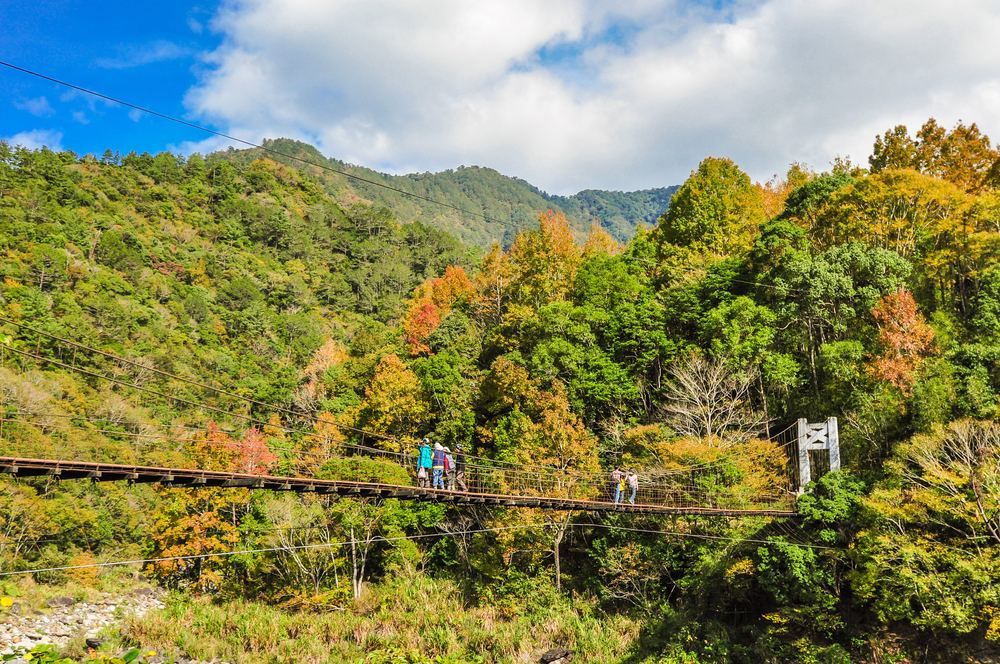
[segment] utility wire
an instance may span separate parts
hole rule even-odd
[[[235,550],[230,551],[101,562],[1,572],[0,577],[82,569],[112,567],[117,566],[227,557],[244,554],[271,553],[286,551],[323,549],[350,545],[352,541],[340,541],[298,545]],[[703,534],[628,527],[596,523],[571,523],[570,527],[583,528],[594,527],[607,529],[675,537],[700,539],[741,543],[757,543],[765,545],[788,544],[812,549],[835,550],[837,547],[785,542],[753,538],[742,538]],[[543,529],[548,528],[548,524],[520,524],[518,525],[407,536],[385,537],[377,537],[372,541],[385,542],[401,541],[505,531]]]
[[[351,545],[351,541],[341,541],[289,546],[283,546],[194,554],[91,563],[83,564],[0,572],[0,577],[93,568],[98,568],[137,564],[178,561],[235,556],[235,555],[329,548]],[[507,530],[543,528],[546,524],[522,524],[518,525],[453,532],[430,533],[420,535],[387,537],[377,537],[370,541],[379,542],[388,542],[429,538],[503,531]]]
[[[278,156],[335,173],[356,181],[362,182],[443,207],[493,223],[501,222],[480,212],[471,211],[461,207],[420,194],[410,192],[394,186],[364,177],[324,164],[320,163],[222,132],[182,118],[97,91],[33,70],[0,59],[0,66],[44,80],[58,85],[175,123]]]
[[[575,527],[594,527],[633,532],[711,540],[754,543],[770,545],[779,544],[791,544],[807,548],[829,550],[833,550],[837,548],[819,545],[805,544],[794,542],[785,542],[754,538],[740,538],[703,534],[637,528],[590,522],[592,523],[571,524]]]

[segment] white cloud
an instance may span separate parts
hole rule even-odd
[[[255,141],[267,136],[289,136],[311,141],[332,156],[390,171],[441,169],[465,163],[492,166],[559,193],[592,187],[629,189],[677,183],[707,154],[730,155],[760,180],[798,160],[823,168],[834,156],[847,154],[863,163],[876,133],[900,122],[916,125],[932,115],[947,125],[964,118],[1000,135],[1000,8],[987,0],[937,2],[837,0],[740,2],[721,12],[668,1],[640,0],[612,5],[594,0],[511,0],[473,3],[456,0],[341,0],[319,3],[302,0],[243,0],[226,5],[212,25],[225,36],[223,46],[207,57],[200,81],[186,97],[190,111],[232,133]],[[611,25],[619,38],[606,38]],[[202,149],[222,144],[213,138]]]
[[[99,58],[94,62],[98,67],[109,69],[126,69],[186,57],[191,54],[190,49],[166,40],[157,40],[146,44],[125,46],[120,49],[120,53],[117,57]]]
[[[35,150],[39,149],[43,147],[47,147],[54,151],[61,151],[63,148],[61,144],[63,135],[60,131],[49,129],[36,129],[32,130],[20,132],[11,136],[0,139],[13,146],[18,145],[28,149]]]
[[[14,103],[15,108],[25,111],[37,117],[47,117],[53,115],[55,111],[50,104],[46,96],[40,96],[33,98],[25,99]]]

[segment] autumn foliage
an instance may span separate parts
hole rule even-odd
[[[404,336],[412,356],[430,353],[427,341],[459,300],[471,296],[475,290],[472,282],[463,268],[458,266],[449,266],[441,277],[432,279],[419,287],[410,305],[403,323]]]
[[[365,391],[359,419],[360,424],[370,431],[383,435],[415,437],[427,421],[430,411],[420,380],[397,355],[389,354],[380,359],[370,384]],[[402,451],[399,441],[386,439],[377,441],[390,446],[395,451]]]
[[[876,358],[871,366],[871,372],[878,379],[890,383],[906,394],[910,394],[916,379],[917,372],[924,359],[932,350],[934,336],[933,331],[919,312],[912,294],[907,290],[901,289],[883,297],[873,309],[872,314],[878,325],[882,354]]]
[[[269,471],[278,458],[269,448],[267,440],[259,429],[252,427],[243,433],[242,437],[231,442],[230,447],[233,452],[232,469],[236,472],[252,474],[263,474]]]

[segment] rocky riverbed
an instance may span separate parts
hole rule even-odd
[[[40,606],[31,606],[17,600],[0,617],[0,652],[8,652],[16,648],[29,649],[41,643],[61,645],[76,637],[95,638],[104,627],[118,623],[126,615],[142,616],[146,613],[163,607],[163,592],[157,589],[140,588],[124,595],[105,594],[99,597],[80,601],[68,596],[54,597],[47,600]]]

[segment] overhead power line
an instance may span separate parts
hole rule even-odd
[[[357,181],[362,182],[449,209],[493,223],[502,223],[498,220],[483,213],[470,210],[462,207],[361,176],[321,163],[279,150],[195,123],[182,118],[69,82],[1,59],[0,66],[28,75],[98,98],[213,135],[277,156],[321,169]],[[803,289],[785,285],[778,285],[734,278],[730,282],[760,287],[804,293]],[[682,271],[697,272],[692,269],[678,268]]]
[[[0,572],[0,577],[107,567],[228,557],[245,554],[274,553],[289,551],[326,549],[350,545],[351,541],[338,541],[286,546],[280,546],[183,555],[156,557],[49,567]],[[597,523],[571,523],[569,527],[580,528],[587,528],[591,527],[672,537],[725,541],[736,543],[755,543],[764,545],[789,544],[805,548],[828,550],[835,550],[835,547],[757,538],[744,538],[675,531],[637,528]],[[441,532],[407,536],[377,537],[373,541],[382,542],[390,542],[497,532],[515,530],[536,530],[548,528],[547,524],[521,524],[517,525],[475,529],[452,532]]]
[[[0,66],[28,75],[107,101],[184,126],[278,156],[328,171],[356,181],[361,182],[456,211],[469,216],[480,218],[492,224],[500,221],[480,212],[472,211],[459,206],[406,190],[321,163],[301,157],[198,124],[170,114],[66,81],[7,61],[0,60]]]
[[[0,572],[0,577],[31,574],[128,565],[192,560],[234,556],[243,554],[272,553],[286,551],[333,548],[350,545],[352,541],[340,541],[288,546],[281,546],[184,555],[157,557],[92,563]],[[377,537],[372,541],[389,542],[405,540],[415,540],[436,537],[463,535],[521,529],[543,528],[545,524],[522,524],[518,525],[453,532],[430,533],[419,535],[387,537]]]

